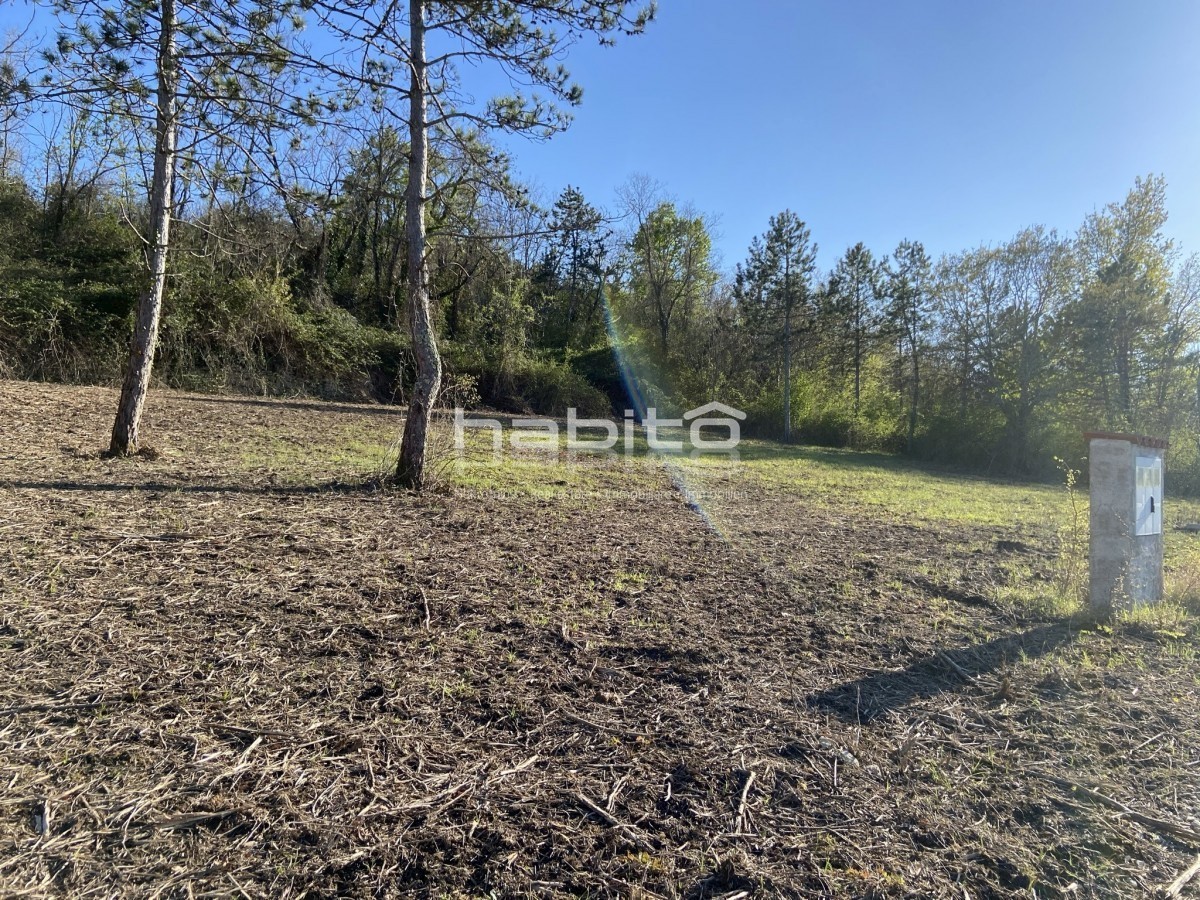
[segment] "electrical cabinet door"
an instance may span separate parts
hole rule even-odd
[[[1162,462],[1160,458],[1138,456],[1136,461],[1135,506],[1135,534],[1139,536],[1162,534],[1162,509],[1163,481]]]

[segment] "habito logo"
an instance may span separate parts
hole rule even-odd
[[[639,432],[644,434],[646,448],[653,453],[693,455],[720,454],[736,457],[736,449],[740,442],[740,424],[746,417],[745,412],[719,402],[712,402],[683,413],[680,418],[659,418],[656,408],[649,408],[638,424],[633,410],[626,410],[622,424],[609,419],[579,418],[576,408],[569,408],[565,426],[567,452],[612,453],[620,446],[625,456],[634,456],[639,448],[636,440]],[[558,420],[546,418],[516,418],[511,420],[507,444],[515,450],[559,452],[562,429]],[[455,408],[454,445],[460,456],[467,448],[467,430],[490,431],[493,455],[498,456],[505,445],[505,425],[497,418],[467,417],[463,409]],[[664,432],[685,432],[688,439],[667,436]],[[582,435],[583,431],[604,433],[603,437]],[[717,437],[710,436],[713,430],[720,432]]]

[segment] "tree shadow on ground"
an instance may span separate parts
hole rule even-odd
[[[878,451],[869,451],[795,443],[790,444],[758,438],[747,438],[740,443],[738,449],[742,459],[747,462],[800,462],[888,474],[906,472],[953,481],[997,483],[1025,487],[1037,487],[1060,483],[1053,477],[1021,476],[1010,473],[993,473],[988,469]]]
[[[364,415],[403,418],[408,407],[400,405],[381,405],[339,403],[317,400],[301,400],[263,399],[248,397],[214,397],[179,395],[171,399],[175,401],[202,404],[225,404],[229,405],[259,407],[269,409],[282,409]]]
[[[403,421],[407,415],[407,405],[401,403],[355,404],[316,400],[197,396],[179,395],[172,399],[183,402],[201,404],[221,404],[276,409],[353,414],[391,418]],[[495,410],[484,407],[473,408],[464,410],[468,430],[477,427],[469,421],[482,419],[498,421],[505,429],[512,429],[519,420],[553,421],[565,430],[567,417]],[[457,409],[451,407],[438,407],[431,413],[435,421],[453,423]],[[685,431],[685,429],[663,429],[664,433]],[[590,434],[598,429],[580,428],[584,432]],[[610,419],[620,426],[622,419]]]
[[[361,481],[334,481],[303,485],[284,485],[226,482],[180,483],[150,481],[134,483],[108,482],[79,482],[60,480],[36,481],[0,481],[0,490],[28,490],[112,493],[131,493],[135,492],[154,493],[243,494],[276,495],[355,494],[375,493],[383,489],[377,479],[365,479]]]
[[[179,395],[171,398],[181,402],[201,404],[218,404],[276,409],[353,414],[404,419],[407,414],[407,405],[402,403],[352,403],[318,400],[260,398],[235,396],[227,397]],[[565,417],[547,416],[494,410],[486,408],[474,408],[463,411],[467,416],[495,419],[510,428],[517,419],[533,418],[565,422]],[[456,409],[449,407],[440,407],[433,410],[433,419],[453,421]]]
[[[937,651],[914,661],[903,669],[870,674],[807,696],[809,706],[837,715],[848,722],[869,721],[889,712],[897,711],[915,701],[962,689],[977,676],[991,672],[1022,659],[1038,658],[1074,640],[1078,632],[1066,619],[966,647]]]

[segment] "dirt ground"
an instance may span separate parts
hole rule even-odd
[[[621,495],[621,473],[598,473],[595,496],[535,497],[450,487],[423,497],[368,489],[345,448],[373,434],[384,445],[400,430],[396,412],[364,406],[154,394],[147,431],[156,458],[100,460],[116,395],[108,390],[0,382],[0,895],[7,897],[787,897],[1144,897],[1172,881],[1200,853],[1200,693],[1196,634],[1025,615],[995,601],[1003,560],[1018,556],[1037,573],[1054,551],[1051,535],[909,523],[774,489],[731,473],[705,476],[714,496],[699,516],[660,467],[638,477],[654,489]]]

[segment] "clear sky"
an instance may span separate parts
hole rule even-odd
[[[1200,251],[1200,1],[1182,0],[662,0],[658,19],[646,34],[605,50],[591,42],[574,47],[565,62],[586,92],[572,129],[546,143],[506,140],[521,174],[553,196],[571,182],[597,205],[614,206],[614,189],[635,172],[661,180],[674,197],[716,217],[722,265],[730,270],[772,214],[790,207],[810,224],[824,268],[859,239],[882,254],[907,237],[923,241],[932,256],[1006,239],[1033,223],[1073,232],[1088,212],[1124,197],[1137,175],[1162,174],[1168,182],[1169,233],[1186,252]],[[489,74],[467,70],[467,85],[485,93]]]

